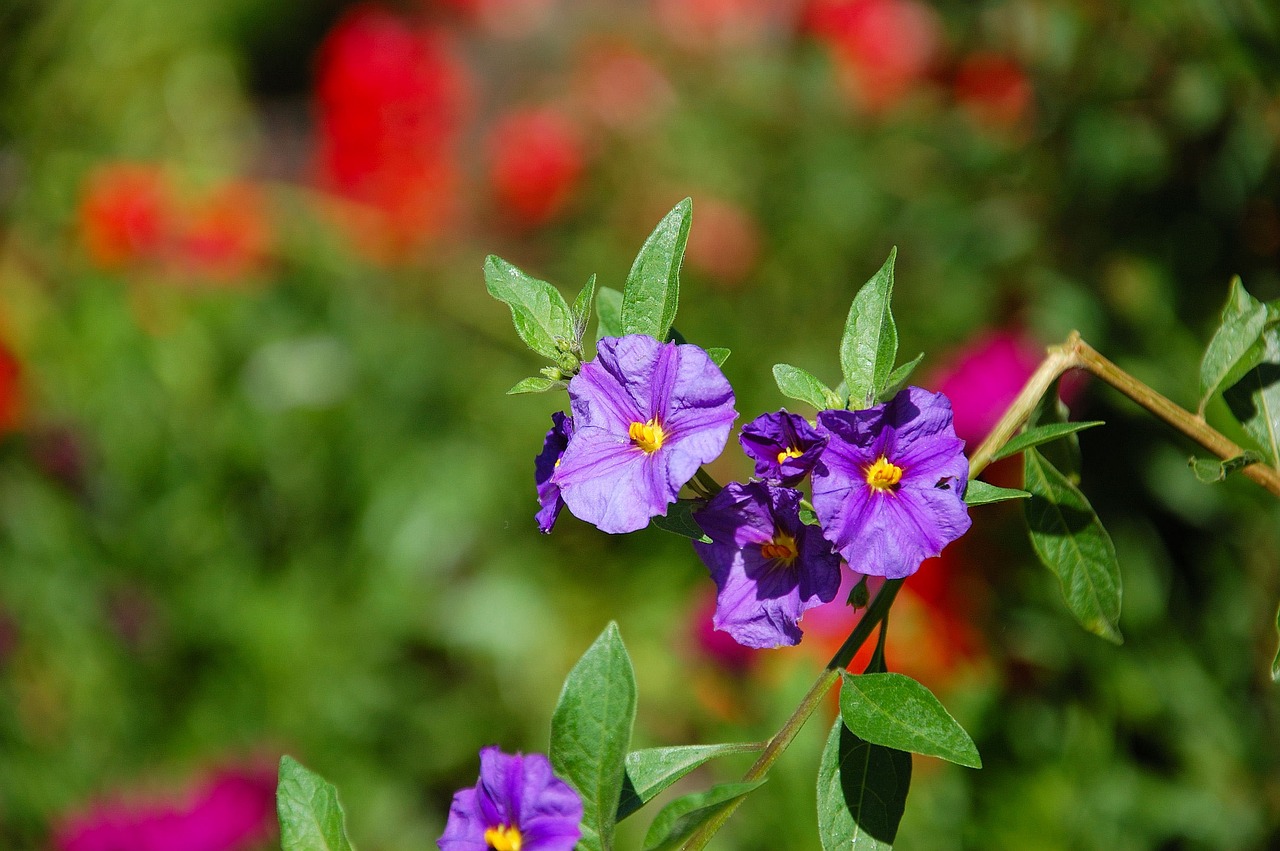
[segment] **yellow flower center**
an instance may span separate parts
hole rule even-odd
[[[666,436],[662,427],[655,417],[647,422],[631,422],[628,433],[633,443],[647,454],[651,454],[657,451],[662,446]]]
[[[761,545],[761,554],[765,559],[778,560],[788,567],[798,555],[798,551],[794,537],[780,530],[776,532],[771,541]]]
[[[902,477],[903,469],[887,460],[882,454],[875,462],[866,468],[866,481],[874,490],[891,491],[895,490]]]
[[[490,851],[520,851],[523,840],[519,829],[513,826],[501,826],[487,829],[484,834],[484,839]]]
[[[800,457],[804,454],[800,449],[793,447],[789,447],[778,453],[777,462],[780,464],[784,463],[787,459]]]

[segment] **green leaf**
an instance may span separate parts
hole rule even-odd
[[[909,789],[912,764],[909,753],[865,742],[851,732],[840,719],[836,719],[827,740],[819,766],[817,788],[818,825],[822,848],[826,851],[889,851],[893,846]]]
[[[1218,483],[1225,480],[1228,475],[1252,464],[1259,463],[1265,460],[1259,453],[1250,450],[1227,460],[1211,459],[1204,459],[1192,456],[1188,460],[1188,464],[1199,481],[1206,484]]]
[[[1244,374],[1240,381],[1229,387],[1223,395],[1234,416],[1262,448],[1267,460],[1274,465],[1280,462],[1280,326],[1270,326],[1262,335],[1262,354],[1259,362]]]
[[[731,353],[728,348],[720,347],[712,347],[705,350],[708,355],[717,366],[722,366],[729,357]]]
[[[804,369],[787,364],[776,364],[773,368],[773,374],[780,392],[786,397],[804,402],[819,410],[840,409],[844,407],[843,400],[818,379]]]
[[[864,741],[900,750],[932,756],[969,767],[981,768],[981,760],[972,739],[927,688],[911,678],[899,673],[870,673],[856,676],[842,671],[841,714],[846,726]]]
[[[645,851],[664,851],[675,847],[688,837],[703,823],[721,809],[758,788],[765,782],[767,778],[761,778],[754,781],[720,784],[705,791],[684,796],[671,802],[658,813],[646,834],[644,845]]]
[[[1259,363],[1265,348],[1262,337],[1268,318],[1267,306],[1253,298],[1244,288],[1241,279],[1237,276],[1232,280],[1230,294],[1221,314],[1220,325],[1209,342],[1200,366],[1200,381],[1202,396],[1198,411],[1202,417],[1206,406],[1215,393],[1238,382],[1243,375]]]
[[[621,311],[621,326],[624,334],[647,334],[659,340],[664,340],[676,314],[679,294],[679,274],[691,223],[691,199],[686,198],[665,216],[645,242],[635,260],[625,283]]]
[[[1274,682],[1280,682],[1280,648],[1273,660],[1271,672],[1272,678]],[[1280,634],[1280,609],[1277,613],[1276,623],[1277,633]]]
[[[649,749],[631,752],[626,759],[626,776],[617,815],[618,822],[632,814],[657,795],[693,770],[713,759],[721,756],[762,751],[765,745],[762,741],[749,743],[680,746]]]
[[[1039,452],[1074,484],[1078,484],[1080,479],[1082,460],[1078,437],[1074,432],[1070,432],[1057,439],[1041,445]],[[1047,389],[1029,416],[1025,431],[1033,431],[1043,426],[1068,423],[1069,411],[1059,396],[1059,383],[1055,380]]]
[[[485,261],[484,270],[486,286],[490,294],[510,307],[515,328],[522,341],[532,350],[555,361],[561,352],[561,344],[572,339],[573,325],[569,309],[559,291],[550,284],[528,275],[513,265],[491,254]]]
[[[1121,604],[1121,579],[1113,543],[1085,496],[1036,449],[1024,453],[1024,487],[1032,494],[1024,508],[1033,547],[1043,563],[1059,577],[1067,606],[1086,629],[1118,645],[1122,640],[1118,627]]]
[[[552,380],[547,378],[534,376],[523,379],[508,390],[505,394],[510,395],[545,392],[554,389],[562,389],[567,386],[565,382]]]
[[[608,287],[599,287],[596,299],[596,311],[598,320],[597,331],[597,340],[607,337],[618,337],[623,336],[621,317],[621,310],[623,298],[622,292]]]
[[[1013,437],[992,456],[992,461],[1000,460],[1031,448],[1089,428],[1104,424],[1103,421],[1085,421],[1083,422],[1072,422],[1052,423],[1027,429],[1020,434]]]
[[[282,851],[353,851],[346,835],[344,812],[338,800],[336,788],[286,754],[280,761],[276,798]]]
[[[876,399],[877,403],[886,402],[903,389],[914,371],[924,358],[923,351],[912,360],[897,367],[888,376],[885,387],[878,392]]]
[[[668,507],[667,515],[654,516],[651,521],[654,526],[665,531],[695,540],[710,543],[711,539],[707,537],[693,518],[694,512],[702,507],[702,500],[679,500]]]
[[[632,664],[615,623],[611,623],[569,672],[551,721],[550,759],[556,775],[570,783],[582,797],[584,808],[582,835],[578,848],[584,851],[608,851],[612,848],[615,822],[625,775],[625,765],[636,709],[636,686]]]
[[[571,316],[573,327],[573,339],[580,344],[591,319],[593,305],[595,300],[596,282],[596,275],[592,274],[588,281],[575,299],[571,309]]]
[[[841,369],[849,392],[850,407],[855,409],[869,407],[888,384],[897,354],[898,336],[890,305],[894,280],[895,246],[881,268],[857,293],[850,308],[840,346]]]
[[[1022,490],[1005,488],[994,486],[980,480],[973,480],[968,483],[964,499],[965,503],[971,507],[996,503],[1012,500],[1029,498],[1031,494]]]

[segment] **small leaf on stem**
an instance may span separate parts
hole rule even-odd
[[[973,480],[968,483],[964,498],[965,503],[971,507],[1002,502],[1012,500],[1029,498],[1031,494],[1023,490],[1005,488],[994,486],[980,480]]]
[[[786,397],[807,403],[818,410],[839,409],[844,407],[843,399],[814,376],[805,370],[788,364],[776,364],[772,371],[779,390]]]
[[[843,376],[848,389],[849,407],[855,409],[869,407],[888,383],[897,354],[898,336],[890,305],[894,281],[895,246],[881,268],[859,291],[852,302],[840,344],[840,359]]]
[[[887,747],[936,757],[968,767],[981,768],[981,759],[971,738],[927,688],[911,678],[899,673],[872,673],[853,675],[846,672],[843,677],[840,701],[841,715],[846,726],[862,740]]]
[[[664,790],[693,770],[713,759],[721,756],[762,751],[765,746],[764,742],[697,745],[654,748],[631,752],[626,759],[626,777],[617,816],[618,822],[627,817]]]
[[[691,199],[685,198],[665,216],[645,242],[635,260],[625,283],[621,308],[621,326],[624,334],[647,334],[659,340],[665,340],[676,314],[679,295],[679,274],[689,234],[691,219]]]
[[[535,352],[556,361],[562,351],[558,341],[567,341],[573,337],[573,324],[568,307],[559,291],[550,284],[530,276],[501,258],[490,255],[483,264],[486,286],[490,294],[510,307],[515,328],[522,341]]]
[[[840,719],[835,719],[820,761],[817,786],[819,836],[824,851],[891,851],[909,790],[912,765],[910,753],[865,742],[850,731]]]
[[[282,851],[353,851],[346,835],[345,817],[334,786],[286,754],[281,758],[276,797]]]

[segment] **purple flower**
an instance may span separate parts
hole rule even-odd
[[[541,532],[545,534],[550,533],[564,504],[559,487],[551,478],[563,454],[574,429],[574,422],[561,411],[551,414],[553,425],[546,435],[542,452],[535,458],[535,481],[540,508],[535,517]]]
[[[609,533],[631,532],[645,527],[652,516],[663,515],[701,465],[715,459],[724,448],[736,414],[732,387],[705,351],[691,344],[662,343],[642,334],[600,340],[597,357],[584,365],[568,386],[575,428],[551,481],[560,487],[562,499],[574,515]]]
[[[444,834],[437,843],[441,851],[571,851],[579,838],[583,806],[580,798],[570,785],[554,776],[549,760],[541,754],[504,754],[495,745],[481,749],[479,781],[475,787],[461,790],[454,795]]]
[[[816,527],[805,526],[799,519],[800,491],[765,482],[729,483],[694,518],[712,543],[694,542],[695,549],[709,569],[718,589],[714,626],[729,633],[740,644],[757,649],[799,644],[801,633],[798,622],[806,610],[833,599],[840,583],[839,560]]]
[[[971,524],[963,498],[969,469],[962,450],[964,443],[954,435],[951,404],[945,396],[910,386],[885,404],[858,411],[820,411],[818,425],[829,432],[830,440],[813,472],[813,504],[825,535],[853,568],[861,573],[895,579],[913,574],[924,559],[938,555],[944,546],[966,532]]]
[[[755,472],[758,477],[772,481],[780,481],[783,485],[794,486],[809,474],[827,442],[827,436],[810,424],[804,417],[789,413],[784,409],[774,413],[761,415],[743,427],[739,440],[745,453],[755,461]]]

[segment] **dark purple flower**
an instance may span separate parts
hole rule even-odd
[[[945,396],[910,386],[885,404],[858,411],[820,411],[818,425],[829,432],[830,440],[813,472],[813,504],[824,534],[853,568],[861,573],[895,579],[913,574],[924,559],[938,555],[944,546],[966,532],[971,524],[963,498],[969,469],[963,453],[964,443],[954,435],[951,404]]]
[[[724,448],[736,414],[732,388],[718,367],[702,349],[690,344],[661,343],[645,334],[601,339],[596,358],[585,364],[568,386],[575,428],[552,479],[572,514],[610,533],[631,532],[645,527],[653,516],[663,515],[701,465],[715,459]]]
[[[745,453],[755,461],[755,474],[760,478],[790,486],[798,484],[812,469],[829,438],[801,416],[789,413],[784,409],[774,413],[761,415],[743,427],[739,440]]]
[[[560,487],[552,480],[552,476],[565,450],[570,436],[574,429],[574,422],[561,411],[551,414],[553,425],[546,435],[542,452],[535,459],[535,481],[540,508],[535,517],[541,532],[546,534],[550,533],[564,504],[560,494]]]
[[[798,644],[802,636],[798,623],[805,610],[832,600],[840,584],[839,558],[817,528],[804,525],[799,518],[800,491],[765,482],[729,483],[694,518],[712,543],[694,542],[695,549],[709,569],[719,591],[713,624],[744,646],[766,648]]]
[[[441,851],[572,851],[579,838],[583,807],[580,797],[569,785],[554,775],[549,760],[541,754],[504,754],[495,745],[481,749],[479,781],[475,787],[461,790],[454,795],[444,834],[437,843]]]

